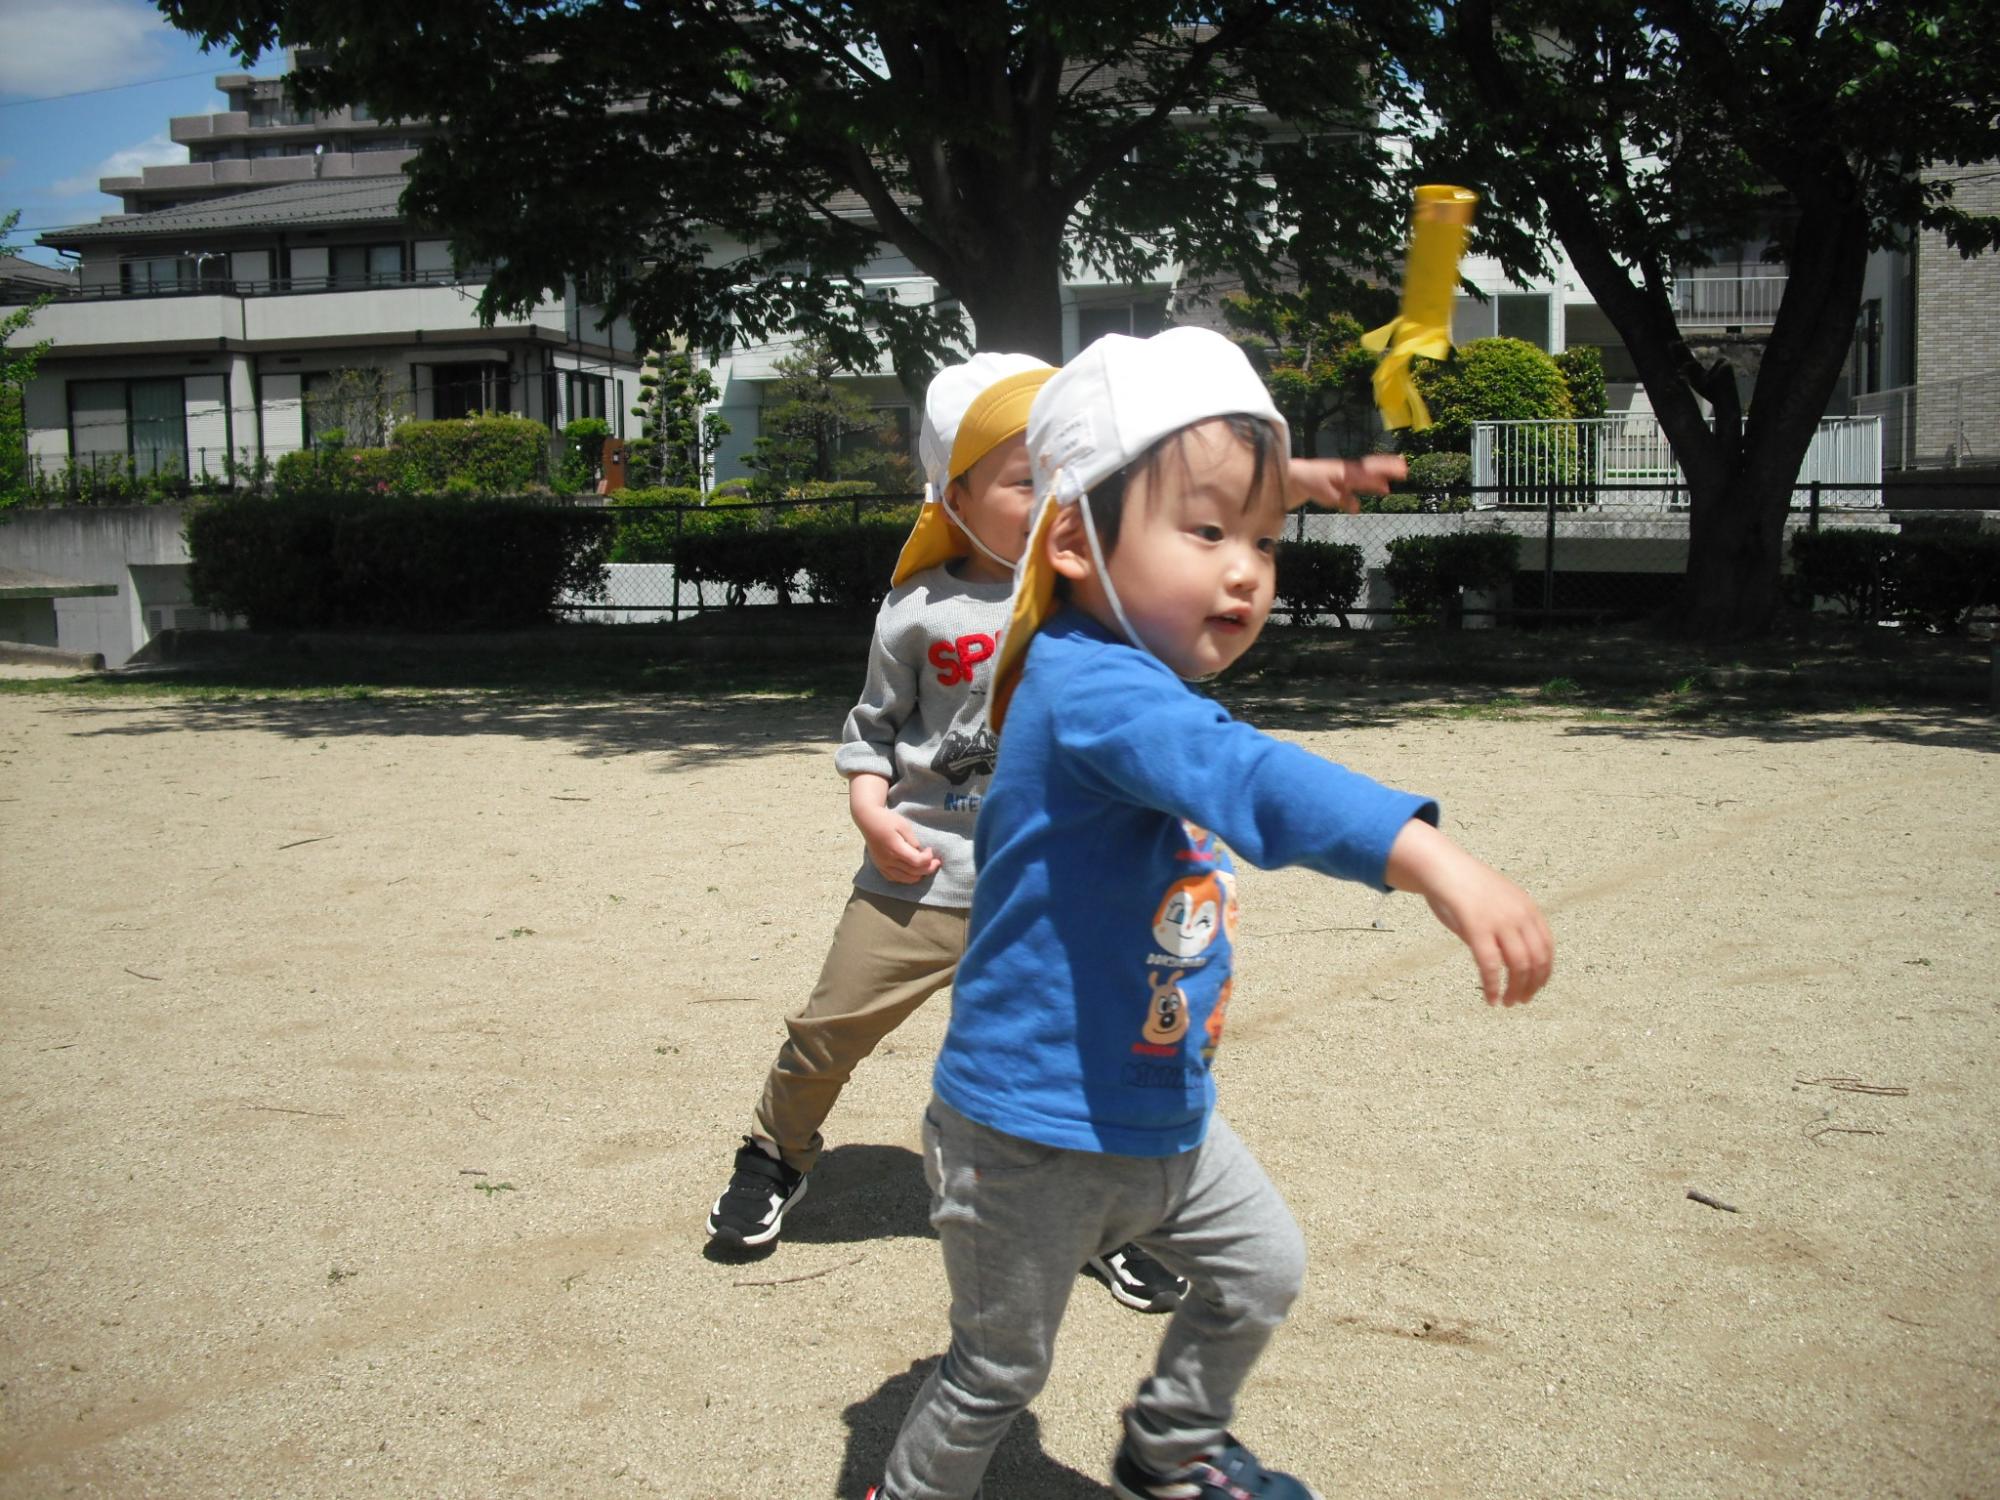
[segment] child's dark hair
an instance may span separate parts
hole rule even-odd
[[[1152,481],[1172,450],[1187,465],[1185,445],[1188,428],[1181,428],[1156,441],[1133,461],[1092,487],[1086,497],[1106,557],[1114,550],[1120,530],[1126,493],[1133,479],[1143,475]],[[1213,418],[1224,423],[1232,435],[1252,450],[1253,466],[1250,483],[1242,501],[1245,512],[1263,495],[1273,478],[1283,489],[1286,457],[1282,451],[1276,429],[1266,420],[1240,413]]]

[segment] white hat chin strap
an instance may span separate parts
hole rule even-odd
[[[1005,558],[984,543],[950,501],[948,487],[946,493],[938,498],[938,503],[950,521],[956,525],[972,546],[997,565],[1011,573],[1016,569],[1018,560]],[[926,493],[930,494],[930,486],[926,485]]]
[[[1076,500],[1082,518],[1087,544],[1097,575],[1121,632],[1129,644],[1158,658],[1132,625],[1124,610],[1110,575],[1091,507],[1086,494]]]

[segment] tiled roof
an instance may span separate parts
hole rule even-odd
[[[396,223],[404,218],[398,203],[408,180],[398,174],[378,177],[315,180],[246,191],[140,215],[113,215],[94,223],[46,233],[37,242],[57,248],[92,242],[301,226]]]

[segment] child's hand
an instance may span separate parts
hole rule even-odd
[[[1547,982],[1553,966],[1553,938],[1535,901],[1515,883],[1467,853],[1429,824],[1413,818],[1399,835],[1390,852],[1386,879],[1394,887],[1423,894],[1439,922],[1466,944],[1478,966],[1485,1000],[1509,1006],[1528,1002]]]
[[[899,883],[916,883],[941,869],[941,859],[928,847],[919,842],[913,826],[900,816],[885,809],[876,809],[865,820],[856,816],[871,859],[884,878]]]
[[[1359,509],[1359,495],[1365,493],[1384,494],[1392,482],[1407,477],[1408,465],[1404,456],[1391,454],[1372,454],[1355,460],[1294,458],[1290,460],[1289,471],[1292,487],[1323,507],[1355,514]]]
[[[911,823],[887,808],[888,778],[875,773],[857,773],[849,779],[850,815],[863,835],[871,860],[882,875],[895,883],[916,883],[941,869],[942,860],[919,840]]]

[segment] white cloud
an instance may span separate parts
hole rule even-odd
[[[0,93],[39,97],[127,83],[156,75],[174,60],[173,48],[180,38],[154,5],[137,0],[0,0]]]
[[[58,180],[50,185],[47,191],[53,196],[66,198],[96,192],[99,177],[140,176],[147,165],[186,164],[188,157],[186,148],[171,141],[165,133],[158,133],[138,145],[113,153],[88,173]]]

